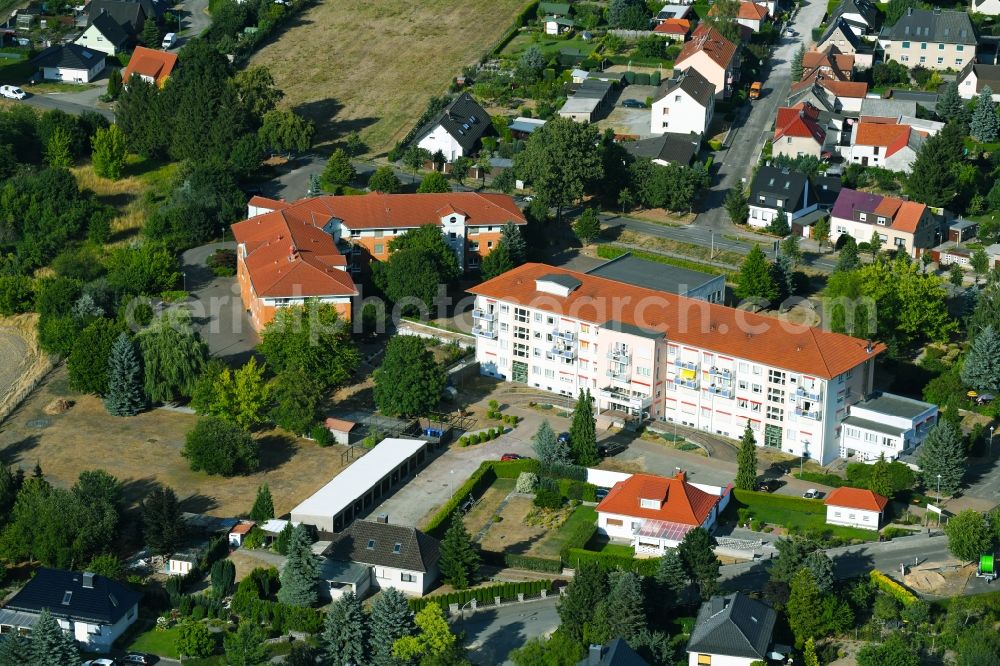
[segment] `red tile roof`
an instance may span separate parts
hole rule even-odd
[[[245,534],[250,532],[250,530],[257,524],[253,521],[245,521],[239,523],[233,527],[230,531],[231,534]]]
[[[792,371],[831,379],[874,357],[887,348],[880,343],[874,344],[869,352],[866,341],[749,312],[542,264],[528,263],[468,290],[472,293],[576,318],[599,325],[614,321],[665,334],[667,341],[694,346]],[[536,291],[535,280],[552,275],[565,275],[576,279],[582,284],[564,298]]]
[[[274,210],[279,210],[287,208],[291,205],[282,200],[277,200],[257,195],[253,195],[248,202],[248,205],[252,207],[263,208]]]
[[[717,65],[726,70],[732,62],[736,53],[736,46],[715,29],[706,23],[700,23],[693,33],[690,40],[686,42],[675,62],[675,69],[688,58],[699,52],[704,51]]]
[[[826,136],[825,132],[818,123],[819,110],[808,102],[802,102],[792,107],[780,107],[777,112],[774,137],[775,141],[784,137],[789,137],[811,138],[822,145]]]
[[[858,122],[857,131],[854,141],[856,145],[884,147],[886,157],[891,156],[907,145],[910,135],[911,128],[907,125],[879,123],[875,122]]]
[[[830,492],[824,503],[829,506],[834,506],[864,510],[882,512],[887,504],[889,499],[870,490],[846,487],[839,487]]]
[[[714,506],[720,501],[720,497],[706,492],[686,482],[682,471],[676,477],[668,478],[645,474],[635,474],[627,479],[616,484],[595,509],[599,512],[626,515],[651,520],[658,520],[690,525],[696,527],[702,525],[709,516]],[[640,499],[652,499],[661,502],[660,509],[643,508],[640,505]]]
[[[865,82],[843,81],[837,81],[826,78],[818,78],[818,82],[825,88],[834,94],[838,97],[849,98],[862,98],[866,97],[869,85]]]
[[[122,73],[122,80],[127,84],[132,74],[138,74],[152,78],[160,88],[172,72],[177,62],[177,54],[137,46],[131,56],[128,64]]]
[[[673,18],[663,21],[654,28],[654,32],[663,34],[686,35],[690,30],[690,21],[686,19],[680,19]]]
[[[740,2],[736,18],[747,20],[754,20],[758,21],[764,18],[768,15],[768,11],[766,7],[752,2]],[[708,12],[708,16],[718,16],[718,5],[713,5]]]
[[[904,201],[901,206],[891,226],[892,229],[910,233],[915,233],[920,222],[924,215],[927,208],[926,204],[910,201]]]

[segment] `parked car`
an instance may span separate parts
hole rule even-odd
[[[501,456],[500,461],[514,461],[524,459],[525,457],[521,455],[513,453],[506,453]]]
[[[812,499],[821,499],[825,493],[816,489],[809,489],[803,494],[803,498]]]
[[[772,493],[785,484],[786,483],[778,479],[769,479],[760,481],[757,486],[757,491]]]
[[[177,34],[172,32],[168,32],[164,37],[162,41],[161,47],[163,50],[167,50],[173,47],[177,42]]]
[[[762,83],[754,81],[751,85],[749,92],[749,99],[753,100],[760,99],[762,92]]]
[[[15,86],[8,85],[0,86],[0,96],[10,99],[15,99],[20,100],[24,99],[27,95],[23,90]]]
[[[602,501],[609,493],[610,489],[603,487],[598,487],[595,494],[598,502]]]
[[[604,445],[600,445],[596,447],[599,457],[603,458],[608,456],[610,452],[608,446]]]
[[[126,655],[122,661],[126,664],[133,664],[148,665],[153,663],[153,657],[143,653],[133,652]]]
[[[107,658],[101,658],[83,662],[83,666],[118,666],[118,662],[115,660]]]
[[[622,102],[622,106],[628,108],[646,108],[646,104],[644,102],[634,99],[626,99]]]

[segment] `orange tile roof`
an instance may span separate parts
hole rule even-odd
[[[690,29],[691,22],[686,19],[680,19],[672,18],[664,21],[659,24],[654,28],[654,32],[660,33],[681,35],[685,35]]]
[[[853,98],[862,98],[866,97],[869,85],[865,82],[841,81],[837,81],[826,78],[818,78],[818,83],[838,97]]]
[[[126,84],[133,73],[152,78],[158,87],[162,87],[176,65],[177,61],[177,54],[137,46],[131,56],[128,64],[122,73],[122,79]]]
[[[895,217],[891,226],[892,229],[910,233],[915,233],[920,222],[924,215],[927,208],[925,204],[912,201],[903,201]]]
[[[245,521],[239,523],[233,527],[230,531],[231,534],[245,534],[249,532],[257,524],[253,521]]]
[[[520,304],[601,325],[615,321],[664,334],[668,341],[694,346],[792,371],[832,379],[887,349],[882,343],[875,343],[869,353],[865,340],[806,326],[792,325],[778,319],[595,276],[530,262],[468,290],[474,294]],[[535,280],[548,275],[564,275],[574,277],[582,285],[563,298],[537,291]]]
[[[767,17],[768,11],[766,7],[752,2],[740,2],[737,17],[741,19],[754,20],[761,20]]]
[[[329,417],[325,419],[324,425],[329,429],[346,432],[350,432],[357,424],[351,421]]]
[[[911,128],[907,125],[881,123],[877,122],[858,122],[857,131],[854,141],[856,145],[885,147],[887,157],[892,155],[908,144]]]
[[[651,520],[659,520],[689,525],[697,527],[703,524],[721,498],[704,491],[687,482],[682,471],[677,476],[668,478],[645,474],[635,474],[627,479],[616,484],[595,509],[600,512],[631,516]],[[660,510],[640,507],[640,499],[654,499],[661,502]]]
[[[688,58],[699,52],[704,51],[716,64],[726,70],[730,65],[736,53],[736,46],[715,29],[706,23],[700,23],[693,33],[690,40],[686,42],[675,62],[675,68]]]
[[[830,492],[824,503],[829,506],[834,506],[864,510],[882,512],[888,502],[887,498],[875,493],[871,490],[847,487],[839,487]]]
[[[287,208],[290,204],[282,200],[277,200],[257,195],[253,195],[248,202],[249,206],[274,210],[279,210]]]
[[[775,124],[774,141],[787,136],[805,138],[811,138],[821,144],[824,142],[826,134],[817,122],[819,114],[817,107],[805,102],[801,102],[792,107],[780,107],[777,112],[777,116]]]

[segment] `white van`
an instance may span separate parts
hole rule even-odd
[[[167,50],[173,47],[177,42],[177,37],[176,33],[170,32],[165,35],[162,42],[161,47],[163,50]]]

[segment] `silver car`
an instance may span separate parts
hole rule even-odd
[[[20,100],[24,99],[27,95],[23,90],[15,86],[8,85],[0,86],[0,96],[10,99],[15,99]]]

